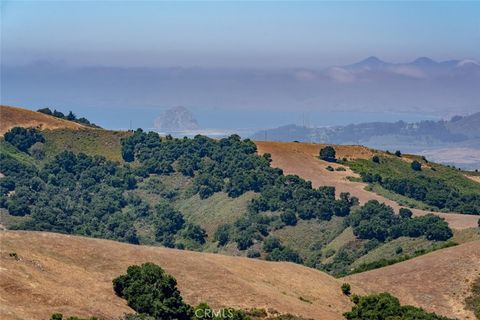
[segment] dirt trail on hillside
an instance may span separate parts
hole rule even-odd
[[[13,127],[31,127],[38,128],[42,130],[49,129],[59,129],[63,128],[68,129],[84,129],[89,127],[74,122],[61,119],[41,113],[21,108],[0,105],[0,135],[2,136]]]
[[[431,312],[435,312],[450,317],[460,319],[476,319],[471,311],[465,309],[465,298],[470,295],[470,288],[474,279],[480,277],[480,240],[436,251],[413,259],[390,266],[346,277],[342,279],[354,285],[359,285],[369,291],[376,292],[388,291],[398,297],[403,304],[417,305]]]
[[[466,177],[476,182],[480,183],[480,176],[478,176],[466,175]]]
[[[65,315],[94,316],[104,319],[118,319],[122,314],[132,312],[123,299],[115,296],[112,287],[112,279],[126,272],[128,266],[150,261],[161,266],[176,278],[183,297],[189,304],[208,303],[213,307],[272,308],[283,313],[290,313],[321,320],[341,320],[342,313],[351,309],[351,302],[339,290],[342,282],[322,272],[291,263],[263,261],[252,259],[155,247],[131,245],[112,241],[41,232],[0,231],[0,319],[49,319],[52,312],[60,312]],[[18,255],[18,260],[8,254],[14,252]],[[359,293],[364,293],[353,287]]]
[[[341,192],[348,192],[353,196],[359,197],[360,203],[364,203],[370,200],[377,200],[386,204],[394,208],[397,212],[401,206],[394,201],[390,200],[375,193],[365,190],[367,183],[357,182],[352,182],[346,179],[349,176],[359,177],[346,166],[346,171],[329,171],[325,169],[329,165],[335,168],[342,165],[321,161],[318,157],[320,149],[326,146],[321,144],[312,144],[288,142],[271,142],[255,141],[259,154],[270,153],[272,156],[272,166],[280,168],[287,174],[295,174],[306,180],[311,181],[314,187],[325,186],[335,186],[338,195]],[[415,216],[424,215],[429,213],[433,213],[445,219],[453,229],[461,229],[477,227],[479,216],[457,214],[459,213],[438,213],[415,209],[411,209]],[[335,147],[338,158],[354,158],[369,159],[373,156],[373,152],[368,148],[361,146],[351,146],[339,145]]]

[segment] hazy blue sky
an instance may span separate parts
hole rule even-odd
[[[1,1],[1,51],[4,64],[22,64],[37,60],[44,60],[79,65],[158,66],[208,66],[235,67],[322,66],[348,63],[373,55],[389,61],[408,61],[420,56],[429,56],[438,60],[471,58],[480,59],[480,2],[257,2],[209,2],[83,1],[75,2],[66,0],[57,2],[35,1]]]

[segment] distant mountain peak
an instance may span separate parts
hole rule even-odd
[[[388,64],[387,62],[383,61],[377,57],[373,56],[370,56],[365,59],[353,64],[346,66],[348,68],[376,68],[384,66]]]
[[[462,60],[457,63],[457,67],[474,66],[480,66],[480,63],[478,61],[470,59],[465,59],[463,60]]]
[[[386,63],[377,57],[375,56],[370,56],[368,57],[360,62],[360,63],[369,64],[382,64]]]
[[[412,62],[412,64],[420,66],[431,66],[436,65],[439,63],[434,60],[428,57],[420,57],[418,58]]]

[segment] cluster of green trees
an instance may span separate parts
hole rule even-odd
[[[219,226],[213,237],[220,247],[235,242],[239,250],[247,250],[256,243],[265,244],[271,240],[270,233],[286,226],[295,226],[299,220],[330,220],[333,216],[346,217],[347,225],[351,225],[357,238],[370,240],[358,247],[342,248],[327,265],[321,265],[318,257],[302,257],[292,249],[279,243],[274,249],[264,245],[265,258],[274,261],[290,261],[310,265],[335,274],[344,274],[355,259],[384,242],[401,236],[418,237],[423,236],[431,240],[444,240],[451,237],[451,231],[444,221],[434,216],[412,218],[409,210],[401,210],[399,217],[387,206],[372,201],[356,211],[351,209],[358,206],[358,199],[342,192],[336,199],[334,187],[313,188],[311,183],[293,175],[284,175],[282,171],[270,167],[270,155],[260,156],[256,154],[256,146],[249,140],[242,140],[235,135],[217,141],[200,135],[192,139],[175,139],[170,136],[162,137],[155,133],[137,130],[128,138],[122,140],[122,155],[127,164],[121,165],[99,157],[63,152],[41,168],[27,164],[5,154],[0,154],[0,164],[6,177],[0,179],[0,206],[6,208],[13,215],[30,215],[29,219],[21,223],[17,228],[71,233],[137,243],[144,241],[137,234],[137,230],[146,226],[153,231],[152,239],[145,238],[147,242],[154,241],[169,247],[200,249],[205,244],[206,232],[199,226],[186,221],[181,213],[172,206],[171,200],[176,197],[176,192],[150,178],[142,187],[161,194],[162,201],[152,206],[136,190],[138,182],[153,174],[167,175],[176,171],[188,177],[193,182],[191,192],[196,193],[202,198],[207,198],[216,192],[223,191],[231,197],[237,197],[250,190],[258,194],[249,204],[247,212],[233,223]],[[262,255],[257,248],[249,251],[249,256],[258,257]],[[332,155],[329,148],[326,155]]]
[[[33,145],[38,142],[42,143],[45,142],[44,136],[35,128],[29,128],[15,127],[5,133],[4,137],[5,141],[9,142],[18,149],[23,152],[27,152],[29,148]]]
[[[378,294],[373,294],[361,297],[353,295],[352,300],[355,304],[350,312],[343,313],[347,320],[398,320],[452,320],[446,317],[440,316],[434,313],[429,313],[424,310],[423,309],[411,306],[402,306],[397,298],[387,293],[382,293]]]
[[[100,127],[93,123],[92,123],[87,119],[83,117],[77,118],[77,116],[71,111],[69,111],[67,115],[55,109],[53,111],[49,108],[48,107],[46,108],[42,108],[37,110],[37,113],[38,112],[49,115],[54,117],[71,121],[86,125],[92,127],[96,128],[100,128]]]
[[[215,320],[229,319],[236,320],[249,320],[250,318],[242,311],[230,308],[218,310],[214,310],[204,303],[199,304],[195,308],[184,302],[180,292],[177,287],[177,283],[175,278],[167,273],[159,266],[155,264],[147,262],[139,266],[135,265],[128,268],[127,273],[118,277],[113,280],[113,285],[115,293],[119,296],[127,300],[128,305],[138,313],[136,314],[127,316],[125,320],[161,320],[165,319],[188,320],[210,319]]]
[[[201,245],[205,244],[207,235],[204,229],[197,225],[186,222],[181,212],[174,209],[170,203],[166,202],[161,202],[155,206],[153,211],[148,209],[148,204],[141,202],[136,208],[147,213],[147,223],[155,226],[155,240],[163,245],[167,247],[176,247],[181,249],[185,248],[185,244],[189,245],[188,241]],[[187,246],[190,248],[194,248],[196,246]]]
[[[84,154],[76,154],[65,151],[56,156],[51,162],[41,169],[23,164],[8,156],[0,156],[0,164],[6,176],[1,182],[0,205],[8,209],[9,213],[13,215],[23,215],[30,214],[30,218],[17,227],[23,229],[42,230],[87,235],[138,243],[132,217],[121,210],[127,205],[127,201],[122,192],[136,187],[136,181],[128,168],[120,168],[116,164],[101,157],[91,157]]]
[[[169,275],[160,267],[152,263],[145,263],[140,266],[130,266],[126,274],[118,277],[113,280],[113,285],[115,293],[119,296],[127,300],[129,306],[137,312],[141,314],[145,314],[157,318],[185,320],[191,319],[193,312],[192,308],[184,302],[179,291],[176,286],[177,284],[175,278]]]
[[[216,192],[224,191],[231,197],[237,197],[248,191],[260,192],[260,197],[250,204],[248,214],[231,225],[220,226],[215,236],[221,246],[234,240],[240,250],[246,250],[256,241],[261,241],[271,230],[287,225],[295,225],[298,219],[310,219],[314,218],[329,220],[333,215],[344,216],[348,215],[352,206],[358,204],[358,200],[342,193],[340,201],[335,199],[335,187],[323,187],[315,190],[310,183],[296,176],[285,176],[281,170],[270,167],[271,159],[269,153],[262,156],[256,155],[256,145],[250,140],[241,140],[237,134],[227,138],[215,140],[199,135],[191,139],[175,139],[169,136],[162,138],[154,132],[146,133],[139,129],[132,136],[122,140],[122,157],[127,162],[138,161],[141,165],[137,171],[139,175],[158,174],[169,174],[176,171],[193,178],[194,191],[203,199],[208,198]],[[269,216],[261,213],[274,210],[279,215]],[[332,155],[328,148],[326,155]]]
[[[319,155],[320,159],[330,162],[335,162],[336,160],[336,153],[335,149],[331,146],[326,146],[320,150]]]
[[[353,211],[348,218],[348,222],[352,226],[354,234],[361,239],[375,239],[382,242],[388,239],[394,239],[402,236],[415,237],[425,236],[429,240],[443,241],[449,239],[453,234],[447,223],[441,218],[432,214],[413,218],[410,210],[403,208],[398,216],[395,214],[392,208],[375,200],[370,200],[364,206]]]
[[[256,145],[248,139],[242,141],[237,134],[218,141],[204,136],[198,135],[191,139],[175,139],[169,136],[162,138],[156,133],[152,132],[146,133],[139,128],[132,136],[122,140],[122,156],[125,161],[130,162],[137,160],[141,165],[139,172],[146,174],[168,174],[176,170],[187,176],[193,177],[195,189],[202,199],[207,198],[217,191],[225,191],[230,197],[237,197],[248,191],[260,192],[264,187],[273,183],[277,177],[283,173],[279,170],[269,168],[269,156],[261,157],[256,155]]]
[[[404,177],[385,176],[378,173],[364,172],[360,172],[363,181],[369,183],[377,183],[385,188],[401,195],[421,201],[429,205],[442,209],[469,214],[480,215],[480,195],[471,193],[462,192],[448,184],[440,179],[421,174],[420,173],[414,176]],[[421,166],[415,165],[414,171],[421,171]]]
[[[326,220],[330,220],[333,215],[342,216],[347,216],[350,212],[351,207],[358,204],[358,199],[354,197],[350,197],[349,193],[342,193],[339,199],[335,199],[335,187],[321,187],[317,189],[312,188],[311,183],[304,180],[296,176],[286,176],[282,175],[278,177],[273,185],[267,186],[261,191],[260,196],[252,200],[249,206],[247,215],[239,219],[229,228],[222,226],[221,232],[230,231],[229,237],[235,240],[239,249],[244,250],[250,247],[255,241],[260,241],[272,231],[290,225],[295,225],[299,219],[306,220],[315,219]],[[277,215],[269,215],[264,213],[267,212],[281,212]],[[291,253],[286,249],[281,253]],[[302,259],[295,259],[299,261]]]
[[[335,251],[327,252],[323,254],[319,252],[311,256],[306,260],[305,264],[310,267],[318,269],[333,275],[336,277],[341,277],[350,274],[352,268],[352,264],[359,258],[381,245],[382,243],[375,239],[360,242],[354,241],[348,243],[342,247],[336,252]],[[333,258],[322,263],[322,257],[328,258],[333,255]]]
[[[71,152],[63,151],[41,169],[24,164],[5,154],[0,155],[0,165],[5,176],[0,181],[0,206],[6,208],[11,215],[21,216],[29,214],[29,219],[13,228],[50,231],[111,239],[137,244],[139,240],[135,225],[139,220],[154,226],[156,241],[170,247],[176,246],[179,239],[200,244],[205,243],[206,232],[198,226],[186,223],[181,213],[175,210],[167,203],[160,203],[153,208],[136,196],[129,194],[128,190],[136,189],[137,177],[134,171],[127,166],[122,166],[98,156],[92,157],[81,153],[77,155]]]
[[[287,261],[302,264],[303,260],[298,253],[290,248],[283,245],[279,239],[271,236],[271,237],[266,238],[263,244],[263,250],[268,253],[266,259],[270,261]]]

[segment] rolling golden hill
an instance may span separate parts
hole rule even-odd
[[[472,312],[465,309],[465,298],[470,295],[470,288],[472,281],[480,276],[480,241],[474,241],[457,246],[440,250],[406,261],[389,266],[349,276],[342,279],[356,286],[360,286],[370,292],[388,291],[398,297],[403,304],[417,305],[429,311],[459,319],[476,319]]]
[[[0,231],[0,319],[47,319],[54,312],[61,312],[66,315],[95,316],[107,319],[118,319],[121,315],[132,311],[123,300],[115,296],[111,283],[112,279],[123,273],[129,265],[150,261],[158,264],[177,279],[179,287],[186,301],[191,304],[207,302],[214,307],[265,308],[298,315],[308,318],[327,320],[343,319],[342,313],[351,308],[351,301],[340,292],[340,285],[345,282],[352,283],[353,293],[362,294],[369,292],[391,292],[399,298],[402,303],[414,305],[439,314],[460,319],[474,319],[472,313],[464,308],[464,299],[473,280],[480,275],[480,240],[430,253],[401,263],[340,279],[336,279],[322,272],[291,263],[262,261],[253,259],[146,246],[139,246],[105,240],[42,232]],[[19,258],[10,256],[14,251]]]
[[[95,316],[105,319],[118,319],[122,314],[132,312],[123,299],[116,297],[112,287],[112,279],[125,272],[129,265],[151,261],[161,266],[176,278],[183,296],[189,304],[207,302],[213,307],[270,308],[282,313],[290,313],[313,319],[330,320],[344,319],[341,314],[351,308],[351,301],[340,292],[341,281],[319,271],[291,263],[281,262],[276,263],[252,259],[155,247],[139,246],[105,240],[41,232],[24,232],[0,231],[0,319],[48,319],[53,312],[60,312],[66,315]],[[10,256],[13,251],[18,255],[18,260]],[[364,292],[354,287],[354,292]]]
[[[348,176],[359,177],[347,167],[345,171],[327,171],[325,167],[329,165],[335,168],[338,164],[326,162],[318,158],[319,150],[327,145],[321,144],[313,144],[289,142],[271,142],[255,141],[259,154],[270,153],[272,156],[272,166],[280,168],[287,174],[295,174],[306,180],[311,181],[314,187],[325,186],[335,186],[337,193],[344,192],[349,192],[351,195],[359,198],[361,204],[371,200],[375,200],[385,203],[398,211],[401,206],[397,203],[373,192],[365,190],[367,184],[362,182],[355,182],[347,179]],[[446,220],[452,228],[459,229],[474,228],[478,226],[478,216],[453,213],[446,213],[430,212],[418,209],[411,209],[416,216],[432,213],[440,216]],[[358,146],[336,145],[337,157],[368,159],[373,156],[373,153],[368,147]]]
[[[88,128],[81,124],[47,115],[42,113],[16,107],[0,105],[0,136],[4,134],[13,127],[31,127],[38,128],[42,130],[49,129],[69,129],[78,130]]]

